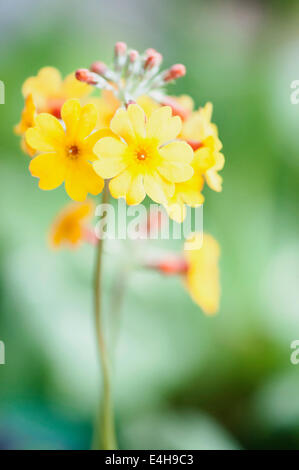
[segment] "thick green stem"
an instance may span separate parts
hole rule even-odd
[[[101,437],[100,448],[106,450],[113,450],[117,449],[114,424],[113,403],[110,376],[109,358],[103,332],[103,326],[101,310],[102,302],[102,290],[101,286],[102,282],[102,261],[104,240],[100,239],[96,248],[97,251],[96,256],[94,280],[94,307],[96,331],[101,363],[103,380],[103,394],[101,411],[99,423],[101,428],[97,431],[97,442]],[[102,204],[108,203],[109,198],[109,193],[107,183],[103,191]],[[98,447],[98,446],[95,442],[95,446]]]

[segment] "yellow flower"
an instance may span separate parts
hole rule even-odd
[[[200,249],[195,247],[197,243],[200,248],[201,237],[200,233],[194,233],[190,239],[185,243],[185,256],[188,266],[185,279],[187,288],[194,302],[198,304],[206,314],[211,315],[216,313],[219,309],[220,295],[219,266],[220,248],[218,243],[211,235],[203,234],[203,243]],[[193,247],[194,249],[189,249]]]
[[[170,218],[180,223],[185,219],[186,215],[186,208],[185,204],[191,207],[197,207],[204,203],[204,197],[201,192],[204,185],[204,179],[202,175],[201,171],[198,170],[199,164],[198,159],[194,158],[192,165],[194,172],[193,176],[188,181],[181,183],[175,184],[175,191],[173,197],[170,199],[165,207]]]
[[[99,159],[93,163],[95,171],[104,178],[112,178],[109,185],[112,196],[116,198],[124,197],[128,204],[140,204],[147,195],[157,203],[165,204],[174,195],[175,183],[186,181],[193,176],[193,170],[190,164],[193,158],[192,148],[185,142],[173,141],[181,131],[181,118],[172,116],[171,107],[161,107],[153,112],[147,122],[145,113],[139,105],[131,104],[127,110],[119,109],[111,121],[110,128],[117,137],[105,137],[96,143],[94,150]]]
[[[90,162],[96,159],[93,148],[98,139],[110,133],[102,130],[92,133],[95,127],[97,119],[97,110],[91,103],[82,107],[77,99],[67,100],[62,109],[62,118],[65,125],[65,129],[57,118],[49,114],[43,113],[36,116],[35,126],[26,131],[26,143],[41,153],[31,160],[29,167],[32,175],[40,179],[39,187],[44,190],[51,190],[56,188],[64,182],[67,194],[76,201],[84,201],[88,193],[96,195],[102,191],[104,183],[103,179],[96,174]]]
[[[33,156],[36,152],[36,150],[26,143],[25,136],[27,129],[34,126],[35,119],[36,113],[36,109],[34,104],[32,95],[30,93],[25,100],[25,105],[21,115],[21,122],[14,127],[14,132],[18,135],[22,136],[21,144],[22,150],[30,156]]]
[[[34,102],[37,108],[38,113],[45,112],[49,113],[60,119],[61,107],[65,101],[71,98],[84,98],[92,91],[92,87],[78,81],[72,73],[63,80],[59,71],[53,67],[44,67],[38,72],[37,76],[30,77],[23,83],[22,91],[25,98],[30,94],[32,94]]]
[[[192,113],[187,120],[183,122],[182,132],[180,137],[188,142],[193,148],[199,159],[206,161],[207,157],[207,148],[215,163],[211,167],[210,163],[204,170],[203,174],[209,187],[215,191],[222,191],[222,177],[217,173],[224,167],[224,156],[220,151],[222,148],[222,144],[219,139],[217,126],[211,122],[212,112],[213,108],[211,103],[207,103],[204,107]]]
[[[85,226],[87,220],[91,218],[94,210],[94,205],[92,201],[88,200],[83,203],[71,203],[59,213],[52,226],[50,234],[50,242],[52,246],[56,248],[64,244],[70,245],[74,247],[79,245],[84,240],[86,231]]]

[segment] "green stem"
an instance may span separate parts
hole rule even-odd
[[[101,416],[99,423],[100,425],[100,429],[97,436],[97,442],[101,436],[100,448],[107,450],[113,450],[117,449],[114,425],[114,421],[112,395],[110,379],[110,374],[109,359],[103,332],[101,305],[102,305],[102,290],[101,286],[102,276],[102,263],[104,239],[99,239],[96,249],[96,256],[94,280],[94,309],[96,330],[102,370],[103,382],[103,392]],[[103,191],[102,204],[108,203],[109,198],[109,193],[107,183]]]

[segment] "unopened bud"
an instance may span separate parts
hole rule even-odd
[[[184,65],[182,64],[175,64],[167,70],[165,72],[163,76],[163,78],[164,82],[168,82],[184,76],[186,73],[186,69]]]
[[[98,74],[99,75],[105,75],[105,74],[107,70],[107,65],[104,63],[100,61],[95,61],[90,67],[90,71],[91,71]]]
[[[131,50],[129,54],[129,59],[131,63],[133,63],[138,59],[139,55],[138,51],[136,50]]]
[[[126,43],[122,42],[117,42],[115,45],[115,49],[114,49],[116,58],[117,57],[119,56],[123,56],[125,55],[127,50],[127,46]]]
[[[157,270],[166,275],[182,275],[186,274],[189,268],[189,266],[187,262],[183,257],[179,257],[169,256],[169,257],[162,260],[150,263],[146,266],[149,268]]]
[[[98,82],[97,78],[96,78],[95,74],[87,69],[78,69],[75,73],[76,79],[82,82],[92,85],[96,85]]]
[[[148,49],[146,52],[147,56],[144,64],[144,68],[145,70],[149,70],[153,68],[154,67],[159,67],[163,59],[162,55],[158,52],[153,49]]]

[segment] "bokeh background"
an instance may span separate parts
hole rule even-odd
[[[207,189],[204,210],[204,228],[218,239],[222,247],[221,266],[222,290],[221,309],[217,317],[207,318],[191,300],[178,279],[161,278],[159,274],[136,271],[129,280],[120,325],[120,335],[115,357],[114,382],[117,431],[121,449],[293,449],[299,447],[299,367],[290,363],[290,343],[299,337],[299,239],[298,204],[299,149],[299,107],[290,103],[290,83],[299,78],[299,4],[294,1],[241,1],[117,0],[55,1],[12,0],[0,3],[0,79],[6,84],[6,104],[0,106],[1,208],[0,339],[6,344],[6,365],[0,365],[0,447],[6,449],[85,449],[90,447],[94,412],[99,398],[99,371],[93,325],[91,281],[94,248],[86,246],[79,251],[51,252],[47,245],[47,232],[53,218],[68,198],[63,189],[42,193],[28,171],[28,157],[21,152],[18,138],[13,135],[13,125],[18,122],[22,105],[21,84],[45,65],[57,66],[64,75],[99,58],[109,62],[115,41],[122,40],[139,51],[152,46],[163,53],[166,65],[185,62],[188,74],[171,89],[172,93],[189,93],[200,106],[210,99],[214,104],[214,119],[218,124],[226,158],[223,193],[217,194]],[[109,253],[105,258],[105,305],[118,269],[117,259]]]

